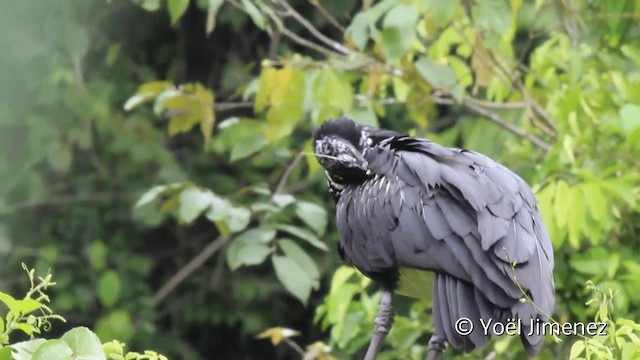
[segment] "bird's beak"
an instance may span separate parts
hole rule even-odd
[[[362,155],[358,150],[351,146],[349,146],[350,151],[353,156],[358,160],[358,164],[361,169],[366,171],[367,169],[368,171],[368,162]]]

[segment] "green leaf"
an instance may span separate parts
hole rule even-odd
[[[13,354],[13,359],[18,360],[31,360],[36,349],[47,341],[44,339],[32,339],[34,340],[24,341],[9,345],[12,350]]]
[[[320,236],[324,235],[327,225],[327,214],[326,210],[322,207],[316,204],[310,202],[302,201],[298,201],[296,204],[296,213],[298,217],[302,220]]]
[[[215,202],[214,195],[210,190],[202,189],[195,187],[190,187],[183,190],[180,195],[180,207],[179,211],[180,217],[187,224],[191,223],[205,210]]]
[[[305,270],[292,259],[286,256],[276,256],[272,256],[272,262],[277,276],[279,280],[289,292],[299,299],[304,304],[306,304],[313,286],[313,281],[309,276]]]
[[[403,55],[409,46],[414,40],[416,36],[416,25],[418,18],[418,14],[412,6],[402,4],[395,7],[388,12],[383,20],[382,43],[382,47],[389,62],[395,62]]]
[[[167,0],[167,5],[171,20],[171,24],[173,25],[180,19],[187,9],[189,5],[189,0]]]
[[[105,354],[100,340],[97,335],[87,328],[85,327],[77,327],[70,330],[61,337],[61,340],[65,341],[74,353],[74,359],[81,360],[100,360],[105,359]]]
[[[345,36],[353,42],[357,49],[362,50],[366,45],[369,38],[369,31],[382,16],[399,2],[398,0],[383,0],[370,7],[370,8],[364,11],[357,13],[352,22],[345,31]]]
[[[207,35],[211,34],[215,27],[216,23],[216,19],[217,13],[220,7],[224,2],[224,0],[209,0],[209,5],[207,11],[207,22],[205,31]]]
[[[253,2],[249,0],[242,0],[241,3],[243,7],[247,13],[251,18],[256,26],[264,31],[266,28],[266,23],[265,19],[263,15]]]
[[[482,0],[472,7],[472,17],[475,25],[482,29],[487,30],[496,35],[502,35],[508,31],[511,25],[511,13],[509,4],[504,0]]]
[[[19,310],[17,302],[19,300],[17,300],[10,295],[0,291],[0,302],[4,303],[8,308],[10,312],[13,312],[14,314],[18,314]]]
[[[634,130],[640,126],[640,106],[635,104],[626,104],[620,108],[619,115],[621,119],[621,125],[623,130],[626,134],[630,134]]]
[[[275,237],[276,231],[272,229],[258,228],[254,228],[246,231],[235,237],[231,242],[227,251],[227,262],[231,270],[234,270],[246,263],[244,261],[240,254],[246,246],[259,245],[265,247]],[[257,249],[258,253],[265,249]],[[243,254],[242,256],[246,256],[249,254]]]
[[[233,162],[244,159],[264,149],[268,144],[268,142],[265,136],[262,132],[257,132],[248,137],[245,137],[236,143],[233,147],[230,154],[230,161]]]
[[[577,187],[570,188],[571,193],[571,197],[572,200],[569,209],[568,220],[568,232],[570,244],[576,248],[579,248],[580,244],[582,229],[585,219],[585,202],[584,198]]]
[[[314,102],[318,105],[313,111],[313,119],[317,124],[329,118],[335,117],[351,109],[354,97],[353,89],[350,82],[344,76],[340,76],[336,71],[328,69],[320,72],[314,81],[311,89]]]
[[[327,251],[328,249],[327,245],[323,242],[315,235],[311,232],[299,227],[283,224],[276,225],[276,229],[286,232],[301,239],[306,241],[313,246],[321,250]]]
[[[129,111],[136,107],[149,101],[155,98],[165,91],[173,88],[173,84],[169,82],[163,81],[151,81],[153,82],[148,82],[139,86],[136,92],[133,96],[128,99],[124,105],[124,110]],[[177,93],[174,88],[173,90],[176,94]]]
[[[363,50],[365,47],[369,38],[369,27],[371,24],[371,22],[365,14],[359,11],[356,15],[351,23],[345,32],[345,36],[351,40],[358,50]]]
[[[107,255],[108,250],[105,244],[101,240],[96,240],[91,243],[88,250],[89,263],[94,270],[102,270],[106,267],[106,263]]]
[[[274,194],[272,197],[272,201],[281,209],[295,202],[295,197],[289,194]]]
[[[598,183],[591,182],[582,184],[581,187],[585,201],[590,213],[594,220],[600,222],[604,221],[607,215],[608,206],[601,188]]]
[[[258,228],[254,228],[246,231],[237,236],[232,240],[227,251],[227,263],[231,270],[235,270],[244,264],[244,260],[241,258],[240,253],[245,246],[254,245],[259,245],[266,246],[276,235],[276,231],[272,229]]]
[[[107,307],[112,307],[120,298],[122,287],[121,281],[119,276],[117,272],[113,270],[108,270],[100,276],[98,281],[97,290],[98,297],[102,304]]]
[[[99,338],[106,339],[119,339],[120,341],[127,342],[131,339],[134,334],[135,329],[128,312],[124,310],[112,310],[109,314],[98,319],[95,330]]]
[[[32,312],[41,308],[42,307],[42,303],[34,299],[30,298],[26,298],[26,299],[16,301],[15,305],[20,314],[25,315],[26,315]]]
[[[585,342],[585,340],[580,339],[576,341],[575,341],[571,348],[570,355],[569,359],[571,360],[578,359],[580,356],[584,351],[586,347]]]
[[[266,68],[262,71],[259,82],[259,86],[254,105],[256,112],[262,111],[265,107],[269,106],[266,116],[267,118],[267,123],[264,129],[265,135],[268,141],[273,142],[290,135],[298,121],[300,120],[304,112],[305,88],[305,78],[303,72],[299,69],[291,67],[286,67],[278,70],[271,68]]]
[[[414,64],[417,71],[429,84],[436,88],[453,93],[458,86],[458,80],[453,70],[447,65],[435,61],[425,57],[422,57]]]
[[[294,241],[287,239],[278,239],[278,244],[286,256],[290,258],[305,270],[305,271],[314,282],[314,288],[318,288],[316,287],[319,286],[319,279],[320,275],[317,267],[315,263],[311,257],[298,245]]]
[[[230,208],[225,219],[225,222],[229,228],[232,233],[238,232],[244,230],[248,225],[251,217],[251,213],[248,209],[241,207],[234,207]]]
[[[31,360],[71,360],[73,355],[73,351],[66,342],[60,339],[55,339],[53,340],[47,340],[34,351]]]
[[[600,247],[590,249],[584,253],[577,253],[569,259],[569,264],[572,268],[581,273],[590,275],[605,274],[608,270],[609,255],[606,250]]]
[[[215,222],[223,219],[228,216],[228,212],[232,207],[230,203],[225,199],[221,198],[213,193],[214,197],[211,197],[210,207],[208,211],[207,211],[205,215],[210,221]]]
[[[239,250],[238,255],[238,260],[241,264],[248,265],[258,265],[264,262],[267,256],[272,253],[272,249],[267,245],[257,243],[259,244],[250,244],[246,245]]]
[[[566,227],[567,223],[569,214],[569,209],[571,208],[572,200],[572,193],[568,185],[564,180],[559,180],[556,185],[556,191],[554,201],[554,210],[556,222],[560,228]]]
[[[134,0],[133,2],[137,4],[144,9],[148,11],[155,11],[159,9],[160,7],[160,0]]]

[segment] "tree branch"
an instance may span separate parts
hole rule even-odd
[[[526,132],[512,124],[507,122],[494,113],[484,108],[465,98],[461,104],[470,111],[487,119],[515,135],[530,141],[533,145],[545,151],[549,151],[550,145],[542,140],[533,135]]]
[[[289,38],[295,42],[300,45],[316,51],[330,57],[339,56],[343,56],[343,54],[332,51],[321,46],[315,43],[301,37],[289,30],[284,27],[281,31],[283,35]]]
[[[204,248],[201,253],[196,256],[188,263],[180,269],[177,273],[173,275],[171,279],[160,288],[152,298],[154,306],[163,301],[166,296],[170,293],[192,273],[201,266],[217,251],[224,245],[226,244],[229,238],[220,236],[215,240]]]
[[[346,31],[345,27],[340,24],[334,16],[325,9],[322,5],[319,0],[309,0],[310,3],[322,14],[324,18],[328,20],[332,25],[343,33]]]
[[[330,48],[344,55],[350,55],[352,51],[340,43],[334,40],[329,38],[323,34],[316,28],[290,5],[287,1],[283,0],[275,0],[273,1],[283,7],[288,15],[292,17],[300,24],[309,31],[312,35],[323,43]]]
[[[304,156],[304,152],[300,151],[293,160],[288,166],[285,170],[278,183],[274,192],[274,194],[280,194],[283,190],[286,183],[292,172],[297,166],[300,162]]]
[[[224,111],[238,109],[253,108],[254,105],[253,102],[247,101],[245,102],[219,102],[214,104],[214,110],[219,111]]]

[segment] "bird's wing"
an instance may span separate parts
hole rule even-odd
[[[370,272],[383,272],[385,266],[403,266],[435,271],[444,276],[434,290],[434,301],[440,303],[441,320],[449,324],[447,329],[451,332],[451,324],[459,314],[473,312],[483,318],[496,315],[490,306],[473,299],[480,297],[495,308],[510,309],[510,315],[524,320],[546,318],[545,314],[540,314],[536,306],[548,314],[553,311],[555,300],[552,272],[553,258],[551,243],[537,210],[536,199],[527,184],[511,171],[478,153],[457,149],[446,148],[427,140],[404,137],[395,137],[383,141],[369,150],[365,156],[369,163],[369,169],[383,179],[358,188],[339,205],[342,215],[341,234],[346,227],[348,232],[345,252],[358,267]],[[445,338],[454,346],[466,340],[452,335]],[[537,306],[521,301],[525,294],[532,299]],[[539,338],[529,338],[529,343],[541,344]],[[474,285],[472,291],[464,286]]]

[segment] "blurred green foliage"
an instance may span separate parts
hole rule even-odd
[[[542,358],[639,358],[640,344],[637,340],[640,296],[635,289],[640,279],[640,249],[637,244],[640,137],[640,2],[633,0],[595,1],[510,0],[454,1],[420,0],[345,1],[221,0],[64,0],[45,2],[27,0],[6,5],[1,16],[0,99],[0,255],[3,259],[0,289],[21,290],[19,263],[32,263],[39,273],[52,269],[58,280],[51,304],[73,325],[90,325],[104,342],[114,338],[157,350],[174,358],[285,358],[311,354],[319,359],[360,357],[369,335],[379,296],[357,272],[338,265],[332,206],[318,165],[310,154],[311,131],[326,118],[345,115],[365,123],[431,138],[445,145],[465,147],[485,153],[516,171],[533,186],[556,252],[557,322],[609,319],[617,331],[599,339],[564,338],[557,344],[550,340]],[[432,326],[428,299],[416,302],[399,300],[399,314],[382,358],[422,358]],[[482,350],[482,354],[516,359],[524,356],[516,338],[503,337]],[[253,337],[266,328],[274,328],[267,335],[278,347]],[[584,306],[594,289],[600,294],[598,306]]]

